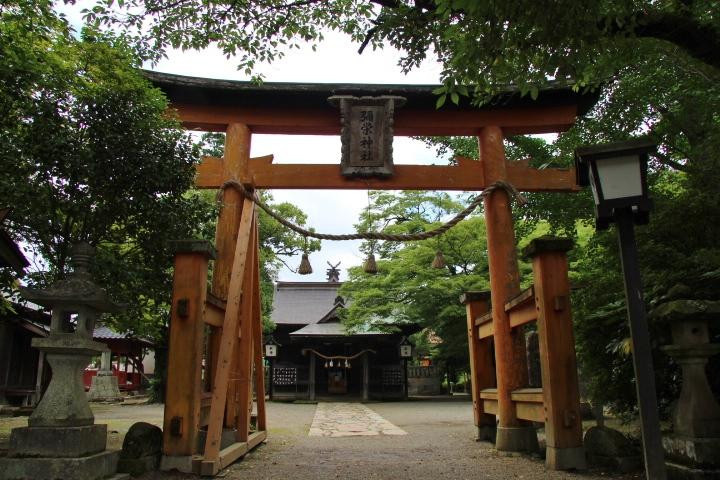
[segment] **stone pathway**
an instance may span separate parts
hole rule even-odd
[[[308,436],[335,437],[365,436],[382,435],[407,435],[405,431],[394,425],[366,406],[359,403],[326,403],[320,402],[317,406],[313,421]]]

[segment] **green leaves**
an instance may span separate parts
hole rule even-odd
[[[0,154],[8,163],[0,180],[0,196],[14,208],[12,233],[47,263],[48,273],[30,276],[27,281],[46,285],[66,274],[69,246],[82,239],[99,247],[96,276],[116,299],[131,306],[127,312],[112,319],[119,327],[152,336],[167,319],[167,302],[171,276],[171,256],[167,248],[167,240],[205,235],[205,226],[214,208],[195,195],[186,193],[192,183],[199,152],[177,121],[166,114],[167,102],[159,91],[151,88],[136,68],[137,58],[122,40],[85,29],[80,40],[73,37],[59,18],[40,1],[41,8],[20,2],[1,12],[0,47],[0,62]],[[143,318],[153,318],[155,322],[142,322]]]
[[[343,285],[341,294],[348,296],[350,300],[344,321],[350,327],[361,328],[406,322],[413,322],[434,332],[443,340],[436,353],[437,357],[462,370],[467,367],[467,344],[463,308],[458,302],[459,295],[467,290],[488,288],[484,223],[480,217],[471,217],[437,239],[403,244],[383,244],[374,246],[378,261],[379,273],[369,276],[358,267],[350,270],[349,280]],[[374,230],[396,233],[406,233],[429,230],[444,218],[460,210],[464,205],[446,194],[407,191],[397,194],[386,192],[371,192],[371,209],[363,214],[357,227],[359,231]],[[446,269],[433,269],[431,264],[437,250],[443,251],[447,265]],[[363,245],[363,251],[369,251],[369,245]]]

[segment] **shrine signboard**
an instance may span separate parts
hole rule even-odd
[[[345,96],[332,96],[327,100],[332,104],[340,108],[341,118],[341,138],[342,144],[341,171],[344,176],[355,177],[384,177],[393,175],[392,149],[394,110],[405,103],[405,98],[396,96],[363,97]]]

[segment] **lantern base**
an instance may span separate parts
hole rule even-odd
[[[123,397],[119,389],[118,378],[108,371],[100,371],[97,375],[92,378],[90,388],[87,394],[90,402],[123,402]]]
[[[131,478],[126,474],[116,474],[120,451],[105,451],[90,456],[71,458],[51,458],[47,457],[35,458],[0,458],[0,480],[19,480],[23,479],[46,480],[99,480],[103,479],[114,480],[125,480]]]
[[[697,469],[720,473],[720,458],[717,453],[720,452],[720,438],[696,438],[673,434],[663,436],[662,440],[667,460],[675,464],[683,465],[691,469]],[[720,478],[719,476],[711,478]]]
[[[8,452],[8,457],[53,457],[64,458],[83,457],[99,453],[105,450],[107,438],[107,425],[103,424],[76,427],[26,427],[14,428],[11,433]]]

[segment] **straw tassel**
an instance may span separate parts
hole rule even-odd
[[[375,274],[379,271],[378,270],[374,254],[370,253],[364,263],[363,268],[364,271],[369,274]]]
[[[298,274],[303,275],[307,275],[312,274],[313,271],[311,265],[309,261],[308,253],[304,252],[302,256],[301,262],[298,268]]]
[[[436,253],[435,257],[432,262],[431,267],[437,269],[442,269],[446,267],[446,264],[442,251],[438,250]]]

